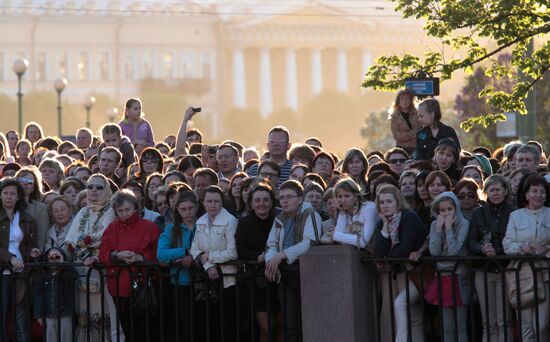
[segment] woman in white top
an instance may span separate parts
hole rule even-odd
[[[335,193],[340,206],[336,227],[328,230],[332,233],[333,241],[351,245],[360,248],[365,248],[371,239],[379,219],[374,202],[368,201],[364,201],[358,184],[350,178],[346,178],[339,181],[335,187]]]
[[[235,236],[238,220],[223,207],[223,191],[217,185],[211,185],[205,191],[203,202],[206,213],[197,220],[195,234],[190,251],[191,256],[202,265],[211,281],[217,281],[221,275],[220,285],[212,284],[213,288],[222,290],[221,296],[223,304],[223,332],[216,331],[224,335],[226,341],[235,341],[236,335],[235,309],[236,301],[235,277],[226,274],[235,274],[237,270],[237,265],[230,265],[226,263],[237,259],[237,254]],[[221,311],[219,307],[211,307],[211,326],[219,326],[217,314]],[[211,299],[210,304],[218,305]]]
[[[511,212],[505,236],[502,243],[504,251],[507,255],[545,255],[550,258],[550,208],[544,205],[549,196],[549,187],[544,177],[540,175],[532,175],[526,179],[524,187],[520,191],[520,195],[526,204],[524,208]],[[550,291],[548,271],[542,272],[543,284],[537,284],[544,287],[546,295],[544,301],[535,306],[523,308],[519,314],[521,318],[522,341],[535,341],[537,334],[540,341],[550,341],[549,327],[550,319]],[[538,268],[548,268],[548,264],[544,262],[537,262],[533,265]],[[538,310],[538,325],[536,321],[536,310]],[[536,274],[540,276],[541,270]]]

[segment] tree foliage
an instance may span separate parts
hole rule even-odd
[[[402,12],[404,18],[422,19],[426,21],[424,28],[428,36],[441,40],[441,47],[439,51],[428,51],[421,57],[408,54],[401,56],[380,56],[367,73],[363,87],[381,90],[395,90],[404,85],[404,81],[420,70],[438,77],[443,81],[450,79],[457,70],[472,72],[477,64],[486,64],[485,75],[499,79],[509,79],[514,85],[508,90],[497,89],[489,83],[477,94],[494,110],[489,113],[478,113],[460,124],[464,129],[469,130],[475,125],[486,126],[504,118],[503,112],[528,113],[524,101],[529,90],[546,75],[550,67],[550,42],[548,35],[550,28],[550,8],[547,0],[389,0],[397,4],[396,10]],[[512,56],[509,64],[499,63],[498,56],[503,51],[510,51]],[[535,40],[533,51],[528,51],[533,40]],[[447,55],[450,50],[452,56]]]

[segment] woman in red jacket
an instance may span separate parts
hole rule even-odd
[[[148,324],[152,328],[147,331],[145,322],[140,322],[145,318],[138,316],[139,312],[133,312],[132,318],[130,307],[131,286],[130,271],[133,275],[140,270],[134,267],[130,270],[126,267],[120,270],[118,266],[143,261],[156,261],[157,245],[159,231],[155,224],[140,217],[140,207],[137,199],[131,191],[124,189],[115,193],[111,201],[111,205],[118,219],[112,222],[107,228],[102,239],[99,254],[100,261],[108,267],[107,274],[107,283],[108,289],[115,302],[123,331],[127,341],[133,341],[146,340],[148,333],[150,338],[154,338],[152,331],[155,324]],[[133,324],[130,323],[133,318]]]

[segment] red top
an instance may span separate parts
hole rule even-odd
[[[120,270],[116,265],[111,258],[111,252],[127,250],[132,251],[142,256],[145,261],[157,261],[157,244],[159,236],[159,231],[157,226],[150,221],[141,218],[137,212],[125,221],[117,220],[113,221],[107,228],[103,234],[99,252],[99,260],[108,267],[107,272],[107,285],[111,296],[130,297],[130,275],[127,268]],[[132,272],[141,272],[145,273],[145,268],[140,269],[132,267]],[[126,264],[120,262],[121,266]],[[119,278],[117,283],[117,275]]]

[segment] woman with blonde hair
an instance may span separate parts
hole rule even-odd
[[[420,128],[417,112],[415,105],[415,95],[413,90],[409,88],[405,88],[398,92],[394,101],[389,118],[391,122],[391,128],[392,134],[396,142],[396,146],[402,148],[411,155],[416,145],[416,133]]]

